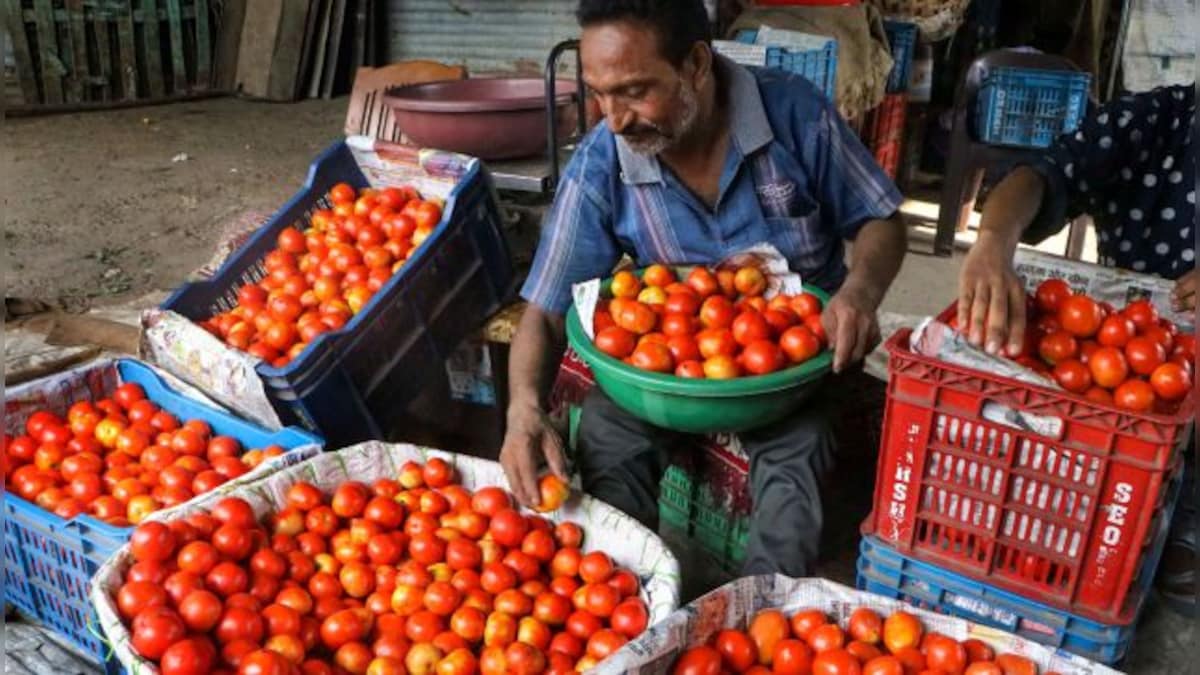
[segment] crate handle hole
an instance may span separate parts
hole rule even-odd
[[[1024,411],[1017,410],[1008,405],[991,400],[985,400],[979,414],[988,421],[1055,440],[1061,440],[1065,427],[1065,422],[1062,418],[1046,415],[1040,415]]]

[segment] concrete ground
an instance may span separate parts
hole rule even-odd
[[[225,224],[248,209],[270,211],[282,204],[301,185],[312,157],[340,136],[347,101],[309,101],[289,105],[248,102],[226,98],[184,104],[4,121],[0,128],[0,185],[2,189],[6,296],[38,299],[73,309],[118,303],[176,286],[185,274],[208,260]],[[928,234],[917,230],[899,279],[882,309],[903,314],[929,314],[944,308],[952,294],[961,254],[951,258],[932,257]],[[1191,623],[1151,602],[1145,613],[1125,670],[1143,675],[1196,671],[1190,653],[1200,639]],[[686,564],[685,588],[690,598],[721,579],[691,551],[680,551]],[[821,572],[840,581],[852,583],[854,547],[849,543],[832,553]],[[865,514],[839,509],[830,527],[852,534]],[[864,461],[846,481],[873,475],[873,465]]]

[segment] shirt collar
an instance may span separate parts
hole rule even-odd
[[[720,71],[725,81],[730,105],[730,121],[732,137],[738,149],[745,156],[769,144],[774,138],[755,76],[746,68],[720,55],[715,55],[715,68]],[[628,184],[640,184],[662,182],[660,162],[656,156],[648,156],[635,152],[620,135],[615,136],[622,181]]]

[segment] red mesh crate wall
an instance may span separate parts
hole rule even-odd
[[[941,362],[910,351],[907,329],[889,339],[890,375],[884,437],[878,462],[874,510],[864,527],[905,553],[1110,625],[1132,621],[1134,604],[1125,602],[1159,516],[1167,484],[1179,465],[1180,451],[1192,422],[1193,396],[1172,416],[1131,414],[1072,395]]]

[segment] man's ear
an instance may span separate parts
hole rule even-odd
[[[694,43],[684,62],[684,77],[689,80],[695,90],[700,90],[712,73],[714,60],[713,52],[708,44],[699,41]]]

